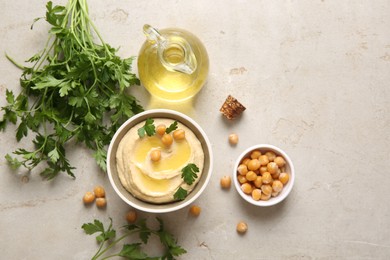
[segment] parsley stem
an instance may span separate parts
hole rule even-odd
[[[24,70],[25,68],[24,66],[18,63],[6,53],[5,54],[6,58],[17,67],[20,69]]]
[[[72,121],[74,114],[74,110],[72,110],[71,112],[71,116],[70,114],[68,121],[63,125],[64,128],[68,128],[67,127]]]
[[[105,257],[100,260],[103,260],[108,259],[116,256],[120,256],[120,254],[112,254],[114,255],[110,255]]]
[[[83,6],[81,3],[80,6],[82,11],[84,12],[86,21],[88,22],[93,29],[97,36],[101,42],[103,47],[104,47],[109,58],[112,58],[111,52],[109,50],[107,46],[99,32],[97,28],[93,22],[90,18],[88,12],[88,8],[85,0],[80,0],[80,2],[83,2]]]
[[[99,254],[103,248],[104,245],[106,241],[103,241],[100,245],[98,250],[94,256],[93,256],[91,260],[94,260],[96,259],[101,255]]]
[[[122,240],[132,234],[137,232],[138,231],[134,231],[130,232],[127,232],[127,233],[123,235],[119,238],[115,240],[111,243],[103,250],[98,254],[94,254],[96,255],[92,258],[92,260],[96,260],[97,259],[105,253],[111,248],[121,241]],[[105,259],[104,257],[103,259]]]
[[[43,62],[47,60],[48,57],[50,52],[53,48],[55,46],[55,42],[54,40],[49,49],[47,49],[47,47],[52,38],[53,37],[49,37],[46,43],[46,45],[43,51],[42,50],[42,55],[38,61],[36,62],[32,68],[32,69],[37,71],[42,66]]]

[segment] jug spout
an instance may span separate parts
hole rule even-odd
[[[143,29],[144,33],[147,38],[151,43],[156,45],[157,49],[157,54],[159,59],[162,64],[167,70],[179,72],[188,74],[192,74],[197,68],[197,63],[195,55],[189,43],[183,38],[174,37],[169,35],[164,36],[160,34],[158,30],[149,25],[145,24]]]

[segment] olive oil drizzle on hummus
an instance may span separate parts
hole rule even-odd
[[[179,142],[174,142],[170,147],[166,147],[162,144],[161,139],[155,136],[150,137],[145,137],[139,140],[136,145],[135,150],[137,151],[134,155],[134,160],[139,168],[144,171],[145,174],[150,175],[151,172],[153,176],[149,176],[158,179],[166,179],[172,171],[181,167],[187,164],[190,158],[191,154],[191,148],[188,143],[186,139]],[[161,152],[161,159],[157,162],[151,162],[149,154],[154,149],[159,149]]]

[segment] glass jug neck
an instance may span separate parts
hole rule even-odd
[[[157,44],[157,54],[161,62],[166,69],[172,71],[181,72],[187,74],[192,74],[196,70],[197,66],[197,62],[193,51],[189,43],[183,37],[179,40],[171,40],[171,37],[167,36],[167,37],[162,36],[157,30],[149,25],[144,25],[144,33],[148,40],[153,44]]]

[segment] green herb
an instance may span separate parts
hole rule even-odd
[[[154,122],[154,120],[150,118],[146,119],[144,126],[138,129],[138,134],[141,138],[145,136],[145,132],[148,136],[153,136],[156,132]]]
[[[72,139],[79,143],[83,143],[90,149],[94,151],[93,155],[101,169],[106,170],[106,160],[107,152],[106,148],[115,132],[126,119],[143,110],[135,98],[126,91],[130,86],[139,84],[139,80],[131,71],[133,57],[122,59],[115,54],[117,50],[104,42],[89,16],[87,0],[69,0],[66,6],[53,5],[51,1],[47,3],[45,20],[50,24],[49,37],[43,50],[26,61],[32,66],[20,65],[7,55],[8,59],[23,71],[20,80],[22,90],[16,97],[12,91],[6,90],[7,105],[1,108],[4,113],[0,123],[0,130],[5,130],[8,123],[17,124],[16,137],[18,142],[32,131],[35,135],[33,142],[35,149],[29,151],[22,148],[15,151],[16,159],[7,153],[6,158],[12,168],[23,166],[30,170],[45,161],[47,165],[40,174],[47,179],[52,179],[61,172],[65,172],[74,178],[73,170],[66,157],[65,144]],[[97,36],[98,43],[94,42],[93,36]],[[37,18],[34,23],[41,19]]]
[[[182,174],[181,176],[186,184],[191,185],[195,180],[198,176],[197,173],[199,172],[199,168],[195,165],[196,164],[190,163],[181,170]]]
[[[162,219],[157,218],[159,225],[159,229],[152,229],[147,226],[146,219],[143,219],[134,224],[124,226],[125,232],[121,237],[115,239],[116,232],[112,227],[112,221],[110,218],[110,223],[107,229],[105,229],[103,223],[95,219],[93,223],[88,223],[81,225],[87,235],[91,235],[97,233],[96,240],[100,245],[98,250],[95,255],[91,258],[92,260],[103,259],[107,259],[119,256],[129,259],[173,259],[176,257],[186,253],[186,250],[177,244],[177,240],[167,231],[165,229]],[[147,244],[151,235],[157,236],[164,247],[165,251],[163,255],[158,257],[150,257],[143,251],[142,244]],[[122,248],[119,252],[108,255],[108,250],[112,248],[124,239],[136,233],[138,233],[141,242],[139,242],[128,244],[123,244]]]
[[[106,231],[103,224],[98,220],[95,219],[93,223],[87,223],[82,225],[83,230],[84,228],[85,233],[90,235],[92,234],[99,233],[99,235],[95,239],[99,242],[104,242],[116,236],[116,232],[112,227],[112,220],[110,217],[110,224]]]
[[[177,129],[177,124],[179,123],[175,120],[166,130],[167,135],[168,134]]]
[[[174,195],[174,199],[179,200],[184,200],[188,194],[187,190],[186,190],[181,187],[179,187],[177,191],[176,191]]]
[[[191,185],[195,181],[198,176],[197,173],[200,171],[198,167],[193,163],[190,163],[187,165],[181,170],[182,174],[181,176],[186,184]],[[176,191],[174,195],[174,199],[180,200],[184,200],[188,194],[187,190],[181,187],[179,187],[177,191]]]

